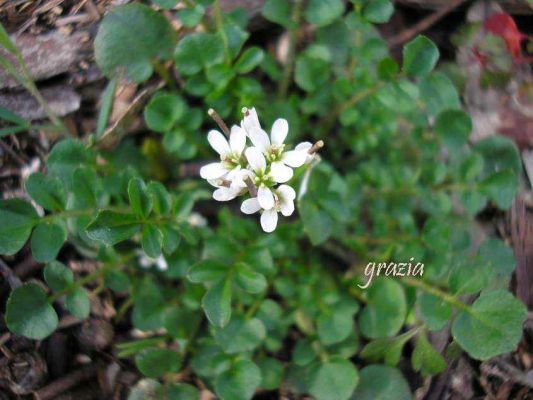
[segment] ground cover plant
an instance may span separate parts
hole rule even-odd
[[[46,342],[67,316],[93,321],[95,299],[104,295],[116,309],[110,328],[124,333],[108,352],[143,376],[128,389],[128,399],[197,399],[209,392],[224,400],[310,396],[319,400],[376,399],[412,399],[415,391],[464,356],[481,362],[515,351],[521,339],[528,308],[508,289],[516,265],[511,247],[498,236],[481,235],[475,218],[507,212],[517,193],[523,163],[514,141],[496,134],[472,142],[473,121],[460,100],[464,81],[450,65],[439,67],[440,50],[425,34],[414,35],[395,56],[378,28],[393,16],[394,6],[390,0],[266,0],[260,14],[285,41],[281,57],[248,31],[250,19],[242,8],[223,13],[219,0],[184,1],[155,0],[114,6],[102,17],[94,42],[94,58],[106,81],[94,129],[74,137],[41,97],[18,49],[3,27],[0,36],[2,66],[33,94],[50,117],[45,129],[58,137],[46,158],[46,166],[23,180],[24,195],[0,200],[0,252],[7,264],[26,248],[43,268],[27,282],[13,281],[4,309],[5,325],[12,336]],[[478,48],[475,61],[499,80],[520,63],[520,45],[495,29],[482,46],[465,33],[456,40]],[[118,87],[125,82],[138,84],[148,101],[132,110],[132,115],[141,115],[146,127],[142,137],[129,138],[126,128],[108,123]],[[3,107],[1,137],[41,129]],[[71,268],[71,263],[89,261],[93,268],[82,273]],[[434,332],[446,333],[444,346],[435,345]],[[9,386],[10,391],[23,396],[34,391]]]

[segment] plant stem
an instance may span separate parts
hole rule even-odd
[[[422,280],[411,277],[403,277],[400,281],[407,286],[414,287],[422,290],[430,294],[440,298],[451,305],[463,311],[470,312],[470,306],[464,303],[451,294],[445,292],[440,289],[430,285]]]
[[[278,91],[278,98],[282,99],[286,97],[293,71],[297,37],[301,18],[303,2],[302,0],[295,0],[292,11],[292,20],[293,26],[289,30],[289,38],[287,60],[279,82]]]
[[[213,6],[213,12],[217,31],[220,33],[223,43],[224,49],[224,53],[226,64],[230,65],[231,61],[231,57],[229,52],[229,48],[228,39],[225,33],[223,25],[223,18],[221,9],[220,4],[220,0],[215,0]]]
[[[177,89],[176,85],[170,74],[168,70],[161,62],[157,60],[153,60],[152,65],[157,74],[163,79],[167,86],[169,86],[172,91],[176,91]]]

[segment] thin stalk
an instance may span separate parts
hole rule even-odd
[[[294,67],[295,53],[299,27],[302,13],[303,1],[301,0],[295,0],[292,11],[292,17],[291,17],[293,25],[289,30],[289,38],[287,60],[279,82],[278,91],[278,98],[282,99],[286,97],[289,85],[291,80]]]
[[[170,74],[168,70],[161,62],[157,60],[153,60],[152,65],[157,74],[161,77],[166,84],[172,91],[176,91],[177,89],[176,85]]]
[[[469,305],[461,301],[454,296],[450,294],[445,292],[440,289],[430,285],[422,280],[410,277],[403,277],[400,281],[407,286],[414,287],[422,290],[425,292],[440,298],[446,302],[454,307],[459,309],[470,313],[471,309]]]

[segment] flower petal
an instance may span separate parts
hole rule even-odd
[[[212,180],[218,179],[225,175],[228,171],[224,164],[219,162],[214,162],[216,163],[211,163],[204,166],[200,169],[200,175],[203,179]]]
[[[266,167],[266,162],[265,158],[260,149],[256,147],[251,147],[245,150],[245,155],[247,160],[251,167],[253,171],[263,171]]]
[[[250,131],[248,131],[248,134],[252,143],[255,147],[257,147],[263,152],[267,151],[270,146],[270,140],[266,132],[263,130],[259,128],[260,129],[254,129]]]
[[[287,185],[280,185],[276,190],[279,196],[282,200],[294,200],[296,197],[296,193],[294,189],[291,186]]]
[[[241,169],[236,172],[236,173],[232,175],[231,182],[231,187],[240,188],[246,188],[247,186],[243,179],[247,176],[248,176],[253,180],[254,176],[256,175],[252,172],[246,169]],[[231,173],[227,175],[230,176]]]
[[[234,124],[231,129],[229,143],[231,151],[239,155],[242,154],[246,144],[246,134],[245,130],[240,127]]]
[[[288,133],[289,126],[287,120],[280,118],[274,122],[274,123],[271,130],[271,140],[273,144],[282,145]]]
[[[222,188],[219,188],[213,192],[213,198],[214,200],[223,202],[224,201],[229,201],[238,196],[239,190],[234,188],[220,187]]]
[[[293,151],[288,151],[283,153],[282,160],[283,163],[291,167],[296,168],[302,166],[305,162],[307,158],[309,155],[306,150],[291,150]]]
[[[289,167],[288,167],[282,162],[278,161],[271,164],[270,176],[274,179],[275,182],[282,183],[289,181],[293,175],[293,170]]]
[[[274,199],[272,191],[268,188],[261,185],[258,189],[257,199],[261,207],[266,210],[273,208],[274,204]]]
[[[257,112],[254,107],[250,109],[248,109],[248,114],[243,117],[242,124],[241,124],[248,134],[252,131],[257,129],[261,129],[260,123],[258,117]]]
[[[273,209],[269,210],[267,210],[262,213],[260,220],[262,229],[266,232],[269,233],[274,231],[277,225],[278,217],[277,211]]]
[[[295,148],[296,151],[304,150],[307,151],[312,147],[312,143],[308,142],[300,142]]]
[[[229,144],[224,135],[220,132],[216,130],[211,130],[208,134],[208,141],[211,146],[218,154],[223,155],[227,154],[231,152]]]
[[[246,214],[253,214],[259,211],[261,208],[257,198],[251,198],[244,201],[241,206],[241,211]]]

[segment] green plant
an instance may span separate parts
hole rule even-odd
[[[247,47],[246,15],[240,11],[222,14],[217,0],[213,5],[213,20],[203,14],[210,1],[192,2],[177,15],[188,29],[201,23],[206,31],[183,32],[180,39],[164,16],[145,5],[135,3],[115,8],[103,21],[95,42],[96,60],[111,80],[122,74],[141,84],[156,72],[167,85],[154,94],[144,110],[144,120],[154,135],[145,139],[142,151],[126,138],[111,151],[99,147],[100,134],[85,140],[65,139],[55,144],[47,160],[47,174],[35,173],[25,182],[26,193],[46,212],[41,217],[27,200],[12,199],[0,201],[0,255],[14,255],[30,240],[34,259],[46,263],[43,276],[48,288],[29,282],[15,289],[7,302],[6,321],[11,332],[42,340],[55,330],[59,321],[54,307],[63,307],[80,319],[89,315],[88,288],[95,281],[125,300],[120,315],[132,307],[132,324],[137,329],[154,332],[150,338],[119,344],[120,357],[134,357],[138,369],[150,380],[132,392],[131,398],[143,398],[142,390],[162,393],[169,398],[198,398],[196,387],[175,381],[176,373],[187,367],[224,400],[250,399],[257,388],[272,390],[283,387],[321,399],[376,398],[412,398],[410,389],[397,366],[406,343],[413,340],[412,368],[424,376],[440,373],[445,367],[444,357],[429,342],[426,334],[450,324],[454,341],[472,357],[483,360],[513,350],[521,336],[527,309],[505,289],[514,267],[512,252],[503,242],[492,238],[473,251],[474,216],[485,207],[508,208],[516,192],[520,160],[514,143],[502,137],[491,137],[471,146],[468,141],[472,121],[461,108],[459,96],[449,77],[435,69],[440,54],[428,37],[419,36],[405,46],[401,66],[390,55],[374,24],[387,21],[393,10],[391,2],[354,0],[347,10],[342,0],[293,2],[266,0],[263,16],[289,30],[289,55],[283,66],[259,47]],[[263,233],[256,221],[239,215],[231,206],[208,203],[217,211],[208,223],[194,210],[197,203],[211,198],[207,185],[196,178],[179,177],[177,168],[193,158],[213,159],[205,133],[209,130],[206,110],[213,107],[223,119],[240,121],[242,108],[254,105],[269,123],[280,117],[289,121],[288,142],[325,140],[320,162],[296,172],[298,217],[279,223],[274,233]],[[365,282],[363,271],[369,262],[424,263],[424,277],[377,277],[367,290],[357,287]],[[97,261],[97,271],[78,278],[56,258],[66,241],[82,255]],[[300,50],[296,44],[298,27],[305,22],[315,26],[314,40]],[[224,184],[217,182],[223,200],[231,200]],[[370,365],[362,367],[353,362],[355,354]],[[181,80],[175,82],[169,68],[176,68]],[[143,25],[142,38],[130,28]],[[245,167],[248,163],[240,157],[233,166]],[[238,195],[250,189],[243,180]],[[156,1],[163,8],[176,2]],[[478,296],[471,305],[465,295]]]

